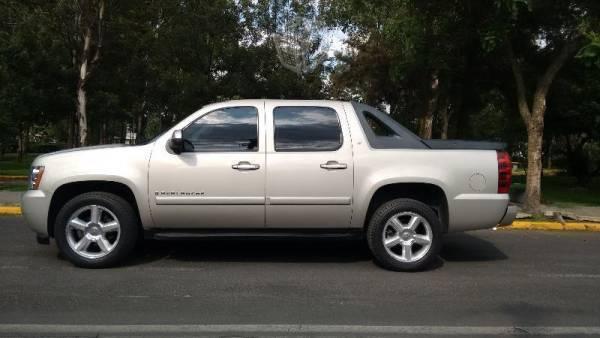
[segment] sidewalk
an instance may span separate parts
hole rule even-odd
[[[576,205],[563,206],[559,205],[541,205],[541,211],[546,218],[558,220],[564,219],[565,220],[571,220],[589,222],[596,222],[600,223],[600,206]],[[517,213],[516,219],[522,220],[531,219],[533,215],[521,211]],[[560,214],[560,217],[557,215]]]
[[[559,212],[564,215],[570,216],[571,215],[576,215],[580,217],[598,218],[600,221],[600,206],[595,206],[575,205],[567,207],[563,207],[550,205],[542,205],[542,210],[545,214],[555,212]]]
[[[20,191],[0,191],[0,204],[7,204],[11,205],[16,204],[20,204],[21,195],[24,193]]]

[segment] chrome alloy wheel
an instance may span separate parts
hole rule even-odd
[[[98,205],[89,205],[81,208],[74,212],[69,218],[65,231],[68,244],[73,251],[84,258],[93,259],[102,258],[114,250],[118,243],[120,237],[121,229],[120,223],[115,214],[105,207]]]
[[[382,238],[385,249],[394,259],[403,262],[416,262],[425,256],[431,247],[433,238],[432,228],[425,218],[414,212],[401,212],[389,218],[384,227]]]

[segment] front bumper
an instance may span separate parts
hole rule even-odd
[[[22,213],[29,227],[39,236],[44,237],[48,237],[48,233],[47,220],[51,197],[43,192],[42,190],[28,190],[22,195],[21,204]]]
[[[513,221],[516,217],[516,215],[519,209],[517,206],[513,205],[509,205],[504,216],[498,225],[502,226],[506,226],[512,224]]]

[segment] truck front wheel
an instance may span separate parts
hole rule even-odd
[[[88,192],[77,196],[70,200],[62,207],[57,216],[54,229],[55,238],[59,250],[74,264],[80,267],[91,268],[101,268],[115,265],[129,255],[134,248],[138,237],[137,217],[131,205],[124,199],[114,194],[103,192]]]
[[[422,270],[430,266],[437,257],[441,247],[441,223],[432,209],[424,203],[415,200],[402,198],[389,201],[381,205],[374,213],[370,219],[367,231],[367,238],[370,249],[377,263],[387,269],[397,271],[413,271]]]

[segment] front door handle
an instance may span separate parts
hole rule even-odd
[[[323,164],[319,164],[322,169],[334,170],[345,169],[347,168],[347,164],[343,163],[340,163],[336,161],[327,161],[327,162]]]
[[[260,165],[258,164],[253,164],[247,161],[241,161],[236,164],[234,164],[232,165],[232,169],[241,170],[256,170],[260,168]]]

